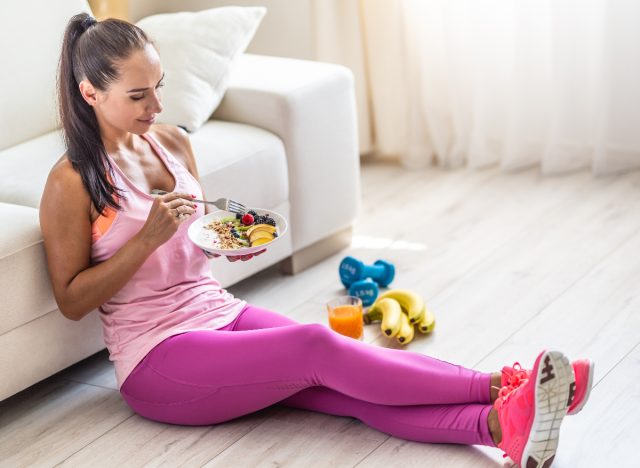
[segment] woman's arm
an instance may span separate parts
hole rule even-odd
[[[193,207],[185,201],[189,194],[170,194],[155,199],[145,226],[111,258],[95,266],[91,266],[91,201],[79,175],[65,158],[51,172],[46,184],[40,208],[40,223],[43,235],[49,273],[55,298],[62,313],[69,319],[78,320],[108,300],[122,288],[156,248],[171,238],[179,226],[188,216],[178,219],[172,210],[181,205],[188,206],[180,209],[189,216],[194,213]]]

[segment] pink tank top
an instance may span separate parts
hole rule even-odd
[[[212,277],[207,257],[187,236],[188,225],[204,213],[203,207],[198,205],[196,214],[182,224],[171,239],[156,249],[124,287],[99,308],[103,326],[104,339],[115,367],[118,385],[122,386],[126,378],[151,349],[170,336],[192,330],[221,328],[235,319],[246,304],[221,288],[219,282]],[[121,208],[106,231],[92,243],[92,260],[95,265],[106,260],[112,256],[141,229],[146,220],[154,198],[137,188],[120,169],[112,159],[114,170],[113,176],[115,185],[125,192],[120,201]],[[175,191],[193,194],[202,199],[201,187],[194,177],[150,135],[144,133],[143,138],[147,141],[175,179]]]

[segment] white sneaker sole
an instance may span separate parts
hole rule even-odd
[[[558,446],[560,427],[562,420],[566,414],[570,388],[574,378],[572,367],[568,359],[560,351],[546,351],[541,357],[535,383],[535,409],[534,418],[526,445],[523,451],[521,459],[521,468],[548,468],[553,461]]]
[[[594,362],[590,360],[589,365],[587,387],[586,392],[580,404],[581,405],[576,406],[572,411],[568,411],[567,415],[574,415],[580,412],[588,401],[592,388],[593,384],[594,370]]]

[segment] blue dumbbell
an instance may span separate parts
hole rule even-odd
[[[379,292],[378,286],[375,282],[368,278],[367,279],[361,280],[354,283],[349,287],[349,295],[359,297],[362,301],[363,306],[367,307],[371,305],[377,299]]]
[[[393,281],[395,274],[395,269],[394,265],[383,260],[378,260],[372,265],[365,265],[362,261],[350,256],[346,256],[342,261],[339,267],[340,278],[345,288],[349,288],[355,282],[368,278],[372,278],[379,286],[384,287],[388,286]]]

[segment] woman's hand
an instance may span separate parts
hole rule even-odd
[[[266,248],[262,250],[253,254],[234,256],[227,256],[227,260],[231,262],[234,262],[239,260],[243,261],[247,261],[251,259],[256,256],[260,255],[265,252],[266,252]],[[214,258],[215,258],[222,256],[218,254],[214,254],[204,250],[203,251],[205,254],[209,259]]]
[[[189,194],[172,192],[164,195],[157,196],[154,200],[146,221],[139,234],[141,240],[154,249],[168,241],[175,233],[183,222],[189,219],[196,211],[196,205],[191,200],[193,197]]]

